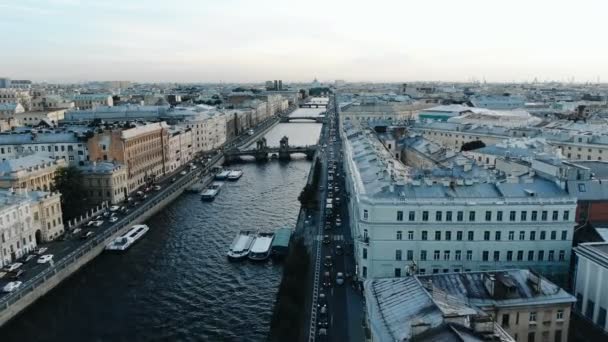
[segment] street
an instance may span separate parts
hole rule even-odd
[[[310,326],[308,341],[363,341],[362,316],[362,297],[359,290],[359,284],[356,279],[353,252],[353,244],[350,229],[347,203],[349,199],[345,189],[342,161],[342,145],[338,130],[339,126],[335,97],[330,99],[326,116],[328,120],[322,131],[320,141],[321,147],[320,160],[323,172],[319,184],[319,201],[320,205],[319,216],[310,227],[316,241],[312,244],[313,265],[315,265],[313,282],[311,291],[313,295],[311,309],[307,322]]]

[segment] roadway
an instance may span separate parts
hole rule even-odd
[[[314,218],[309,219],[309,236],[313,237],[311,252],[313,257],[310,296],[310,313],[306,320],[307,341],[363,341],[362,315],[363,311],[362,297],[355,276],[355,264],[353,256],[353,241],[351,236],[347,202],[349,198],[345,191],[344,175],[342,161],[342,145],[339,133],[339,121],[336,100],[331,98],[327,113],[328,120],[321,133],[320,144],[322,148],[319,155],[323,170],[319,189],[320,209]],[[344,275],[344,284],[337,284],[338,272]],[[331,264],[324,265],[327,257],[331,257]],[[331,199],[331,208],[326,207],[327,199]],[[330,277],[325,277],[326,271]],[[326,305],[326,309],[321,308]]]

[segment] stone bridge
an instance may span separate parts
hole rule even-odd
[[[292,122],[297,120],[301,120],[312,121],[319,123],[323,123],[325,117],[317,116],[308,116],[294,117],[290,117],[284,116],[280,118],[280,122],[284,123],[288,122]]]
[[[305,154],[308,160],[312,160],[317,149],[317,145],[293,147],[288,145],[288,137],[284,136],[280,141],[280,147],[268,147],[267,144],[266,138],[259,139],[256,143],[256,148],[247,150],[232,149],[224,152],[225,161],[228,163],[237,162],[241,160],[240,156],[253,156],[257,162],[264,162],[275,156],[280,160],[290,160],[292,154]]]

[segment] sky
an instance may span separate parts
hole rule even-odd
[[[96,80],[127,80],[143,82],[257,82],[273,79],[292,81],[333,80],[385,82],[420,81],[469,81],[473,79],[497,82],[548,80],[585,82],[608,81],[608,48],[605,21],[608,2],[595,0],[511,0],[507,1],[479,0],[365,0],[101,0],[0,0],[0,29],[3,47],[0,53],[0,77],[53,82],[74,82]]]

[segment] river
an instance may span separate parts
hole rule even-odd
[[[104,253],[13,320],[0,330],[1,341],[136,341],[143,340],[194,341],[264,341],[268,333],[273,304],[282,272],[281,264],[265,263],[261,264],[228,262],[224,254],[237,231],[244,229],[274,229],[285,226],[294,227],[299,209],[297,198],[306,181],[311,164],[303,157],[287,163],[274,160],[264,164],[248,163],[238,165],[245,173],[238,182],[227,182],[214,202],[202,202],[197,194],[184,194],[147,222],[151,229],[145,237],[124,254]],[[277,146],[281,136],[288,135],[290,145],[308,145],[317,143],[321,125],[316,123],[284,123],[276,126],[266,135],[269,146]],[[291,115],[308,116],[310,109],[299,109]]]

